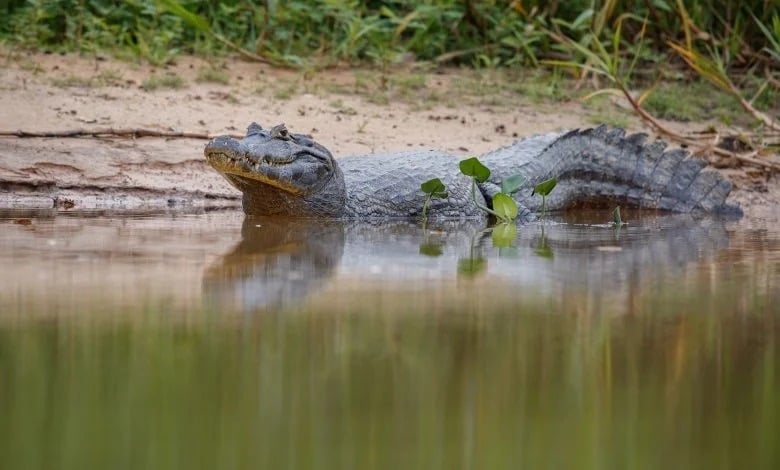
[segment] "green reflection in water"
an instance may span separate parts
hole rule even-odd
[[[489,314],[408,314],[300,312],[219,319],[211,312],[171,321],[160,311],[136,320],[53,320],[5,325],[0,330],[0,450],[4,468],[221,468],[522,468],[777,468],[780,463],[777,435],[780,430],[780,364],[778,360],[778,320],[765,296],[745,309],[683,315],[693,301],[666,298],[667,315],[649,314],[665,300],[656,298],[640,305],[639,314],[626,316],[550,315],[518,306],[518,311]]]

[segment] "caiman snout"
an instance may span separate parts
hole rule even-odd
[[[229,136],[219,136],[210,141],[205,147],[204,154],[207,158],[213,154],[226,154],[233,157],[237,157],[240,151],[240,142],[237,140]]]

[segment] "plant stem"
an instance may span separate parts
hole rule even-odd
[[[476,198],[476,181],[473,177],[472,179],[471,196],[474,203],[478,208],[488,213],[501,220],[506,222],[507,220],[502,217],[494,211],[487,207],[479,203]]]
[[[432,198],[432,194],[428,194],[424,202],[424,204],[422,210],[422,215],[423,221],[427,220],[427,210],[430,202]]]

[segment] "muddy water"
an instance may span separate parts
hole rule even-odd
[[[412,222],[348,223],[246,219],[236,212],[123,216],[14,212],[0,217],[0,468],[428,468],[779,468],[780,462],[780,232],[777,228],[747,228],[749,224],[683,217],[632,218],[620,231],[598,224],[607,214],[534,223],[502,238],[478,223],[432,222],[424,229]]]

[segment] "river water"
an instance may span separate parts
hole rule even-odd
[[[366,468],[476,469],[491,468],[780,468],[780,229],[741,222],[674,216],[628,216],[629,225],[617,230],[606,225],[609,213],[582,214],[492,231],[477,222],[430,221],[427,226],[403,220],[385,223],[248,219],[238,212],[120,216],[96,213],[3,212],[0,216],[0,463],[1,469]]]

